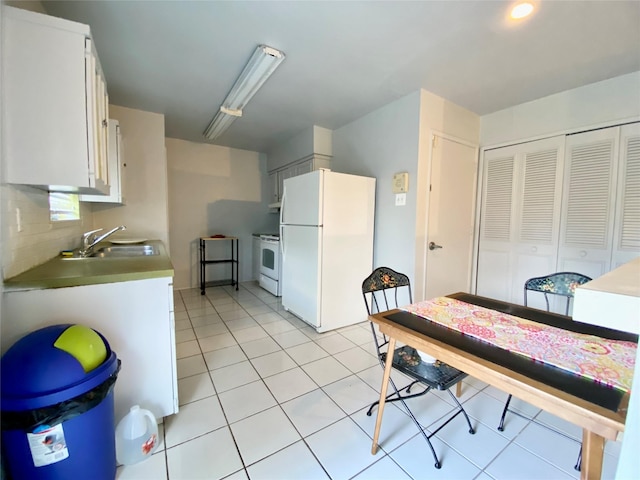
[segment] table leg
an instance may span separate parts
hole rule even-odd
[[[375,455],[378,449],[378,441],[379,435],[387,392],[392,365],[393,355],[395,348],[396,339],[390,337],[387,352],[388,352],[382,382],[375,428],[371,453]],[[389,354],[391,355],[391,359],[389,359]]]
[[[582,453],[581,474],[581,480],[600,480],[602,472],[602,466],[605,440],[603,437],[585,429],[583,431]]]
[[[201,295],[205,295],[205,264],[204,262],[206,258],[205,245],[204,240],[200,239],[199,241],[200,273],[200,285]]]

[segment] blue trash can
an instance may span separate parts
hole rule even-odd
[[[120,367],[120,361],[103,336],[87,327],[69,324],[49,326],[28,334],[13,345],[1,358],[0,397],[2,451],[7,475],[14,480],[67,480],[77,478],[114,480],[116,471],[114,402],[113,389]],[[84,337],[69,336],[69,332],[82,332],[82,328],[99,340],[84,346]]]

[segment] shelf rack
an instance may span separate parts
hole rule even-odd
[[[237,291],[239,288],[238,276],[239,268],[239,241],[237,237],[225,236],[227,237],[200,237],[199,245],[200,247],[200,285],[201,295],[205,295],[205,288],[209,286],[235,285]],[[206,243],[213,241],[230,241],[231,245],[231,254],[230,258],[218,259],[207,259],[206,252]],[[219,264],[221,263],[231,263],[231,279],[226,279],[214,280],[206,282],[206,265],[213,264]]]

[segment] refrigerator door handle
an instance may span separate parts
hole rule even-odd
[[[280,229],[279,227],[280,233],[280,242],[281,262],[283,262],[285,257],[284,240],[285,242],[284,233],[284,228],[282,224],[280,224]]]
[[[286,195],[287,191],[285,188],[281,199],[280,214],[280,224],[281,226],[284,222],[284,214],[286,206]]]

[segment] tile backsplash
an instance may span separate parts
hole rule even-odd
[[[78,247],[82,233],[92,228],[92,213],[90,204],[80,203],[80,221],[51,223],[49,215],[48,192],[28,186],[4,184],[0,187],[1,191],[3,214],[4,239],[2,256],[3,262],[2,268],[4,279],[17,275],[56,256],[61,250],[70,249]],[[18,208],[20,212],[21,224],[20,232],[18,226]]]

